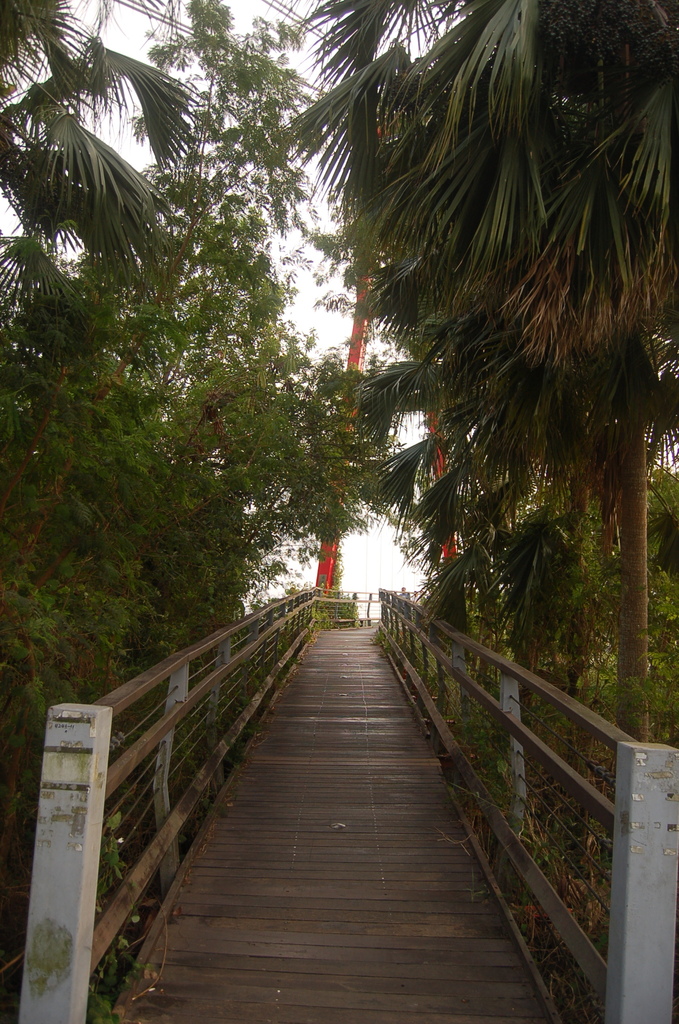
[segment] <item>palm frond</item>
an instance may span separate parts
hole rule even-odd
[[[359,392],[359,412],[364,418],[368,432],[377,439],[384,439],[406,414],[416,412],[426,412],[437,407],[437,400],[443,395],[443,384],[440,366],[432,359],[421,361],[404,361],[390,366],[364,381]]]
[[[418,483],[427,477],[436,459],[437,451],[435,439],[428,437],[404,449],[388,459],[381,468],[380,488],[383,496],[390,505],[395,508],[402,522],[411,511],[415,501]]]
[[[416,521],[420,524],[430,544],[439,552],[455,532],[464,536],[465,518],[466,511],[479,489],[478,481],[473,471],[473,452],[470,447],[466,453],[456,453],[453,460],[447,452],[446,472],[440,473],[440,440],[433,434],[431,443],[435,445],[436,461],[431,464],[439,471],[437,477],[424,493],[414,513]]]
[[[652,506],[649,513],[648,528],[648,538],[656,547],[655,559],[660,568],[669,574],[674,575],[679,574],[679,510],[674,502],[668,499],[659,487],[652,487]]]
[[[488,74],[488,109],[492,124],[520,131],[527,121],[529,112],[541,84],[542,68],[538,28],[539,0],[469,0],[462,4],[461,15],[447,32],[422,59],[425,83],[434,93],[445,92],[449,97],[445,131],[441,134],[439,156],[457,140],[460,124],[474,108],[479,87]]]
[[[73,291],[73,286],[71,281],[37,239],[30,237],[0,237],[0,290],[14,302],[21,302],[27,300],[35,293],[50,295]]]
[[[520,634],[526,631],[537,606],[549,597],[555,562],[559,554],[567,546],[568,540],[561,517],[555,517],[549,509],[541,508],[527,517],[515,535],[504,556],[504,566],[494,585],[503,593],[503,614],[508,617],[513,615],[515,631]]]
[[[485,595],[491,586],[493,561],[489,552],[481,542],[475,539],[465,545],[464,550],[454,558],[446,561],[434,570],[430,576],[425,590],[427,609],[435,617],[439,617],[451,622],[451,612],[454,617],[460,606],[460,600],[468,589],[473,588],[481,595]]]
[[[65,65],[72,65],[79,55],[85,36],[66,0],[22,0],[22,3],[3,3],[0,9],[0,68],[4,85],[13,85],[19,89],[25,88],[27,83]]]
[[[396,44],[369,64],[356,72],[310,106],[293,124],[293,129],[302,141],[302,148],[311,155],[320,153],[320,176],[327,190],[333,195],[348,188],[352,196],[369,195],[373,192],[379,176],[377,161],[379,134],[380,105],[383,98],[410,62],[403,48]]]
[[[106,272],[113,272],[116,262],[128,267],[140,257],[162,248],[162,237],[157,217],[163,203],[148,181],[114,150],[82,126],[72,114],[64,111],[51,118],[46,135],[46,150],[36,154],[36,180],[47,182],[56,199],[57,221],[72,220],[77,224],[78,233],[91,256],[100,263]],[[33,223],[35,228],[43,227],[41,196],[37,190],[33,208]]]
[[[162,165],[180,158],[186,150],[190,136],[191,124],[187,116],[191,106],[191,98],[186,88],[153,66],[104,47],[99,39],[93,39],[89,45],[90,92],[107,110],[125,108],[134,94],[141,106],[144,123],[155,158]]]
[[[316,48],[315,56],[322,69],[322,77],[325,84],[333,85],[362,69],[376,58],[380,52],[390,45],[408,39],[421,46],[431,41],[440,31],[441,10],[425,0],[325,0],[310,15],[307,22],[319,32],[321,41]]]
[[[679,574],[679,516],[675,510],[665,508],[649,514],[649,539],[657,544],[656,560],[659,566],[667,573],[673,575]]]

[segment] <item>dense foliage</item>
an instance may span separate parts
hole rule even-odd
[[[136,276],[119,277],[87,252],[70,264],[52,250],[58,273],[6,293],[0,315],[0,660],[2,671],[0,694],[0,869],[5,895],[1,909],[9,927],[7,959],[15,952],[29,868],[44,711],[52,702],[89,701],[160,658],[242,613],[245,599],[254,599],[287,573],[293,557],[316,556],[320,539],[332,539],[360,519],[371,498],[375,463],[352,428],[355,380],[343,371],[339,355],[313,359],[309,340],[299,336],[284,315],[293,287],[294,261],[278,269],[272,255],[274,234],[296,222],[306,183],[293,158],[286,124],[302,102],[302,86],[282,56],[291,36],[260,24],[249,38],[235,37],[227,9],[212,0],[198,0],[190,6],[195,31],[157,48],[158,82],[179,76],[194,99],[194,131],[141,181],[165,210],[162,243]]]
[[[616,720],[633,733],[645,730],[630,694],[641,687],[647,671],[647,477],[660,437],[672,443],[677,422],[674,354],[667,314],[675,299],[679,252],[672,213],[677,200],[677,6],[566,0],[477,0],[435,5],[414,0],[345,4],[342,0],[323,0],[310,17],[324,32],[317,49],[322,79],[328,87],[298,121],[307,149],[319,155],[324,180],[361,236],[372,239],[372,309],[397,334],[410,361],[391,368],[369,391],[387,420],[406,411],[425,412],[432,435],[388,466],[387,494],[402,511],[412,502],[417,477],[416,521],[431,565],[437,570],[442,547],[457,532],[465,546],[464,556],[439,581],[444,588],[478,561],[476,526],[461,506],[472,497],[500,507],[510,521],[522,501],[530,514],[546,503],[568,513],[561,496],[571,480],[580,482],[582,508],[598,497],[605,538],[619,549]]]

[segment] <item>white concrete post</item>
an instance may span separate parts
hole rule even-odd
[[[514,797],[510,811],[510,817],[512,825],[520,825],[524,818],[526,796],[525,765],[523,747],[514,737],[510,737],[510,764]],[[519,687],[518,681],[512,677],[502,673],[500,688],[500,702],[503,711],[512,715],[521,722],[521,711]]]
[[[169,793],[169,774],[173,745],[174,727],[163,737],[158,746],[153,788],[156,828],[160,829],[170,813],[171,807]],[[189,661],[170,676],[164,712],[166,715],[177,703],[185,701],[188,694],[189,672]],[[165,895],[169,889],[179,866],[179,852],[176,836],[160,864],[159,873],[162,894]]]
[[[19,1020],[20,1024],[85,1024],[90,967],[112,712],[110,707],[64,704],[48,709],[32,877],[23,982]]]
[[[614,846],[605,1020],[606,1024],[670,1024],[672,1017],[675,924],[677,896],[677,864],[679,804],[679,751],[659,744],[620,742],[617,755]]]

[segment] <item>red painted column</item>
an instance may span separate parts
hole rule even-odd
[[[334,572],[338,550],[338,540],[331,543],[323,542],[321,548],[321,552],[318,566],[316,582],[316,587],[328,591],[332,589],[334,576]]]
[[[364,367],[367,333],[369,321],[365,306],[369,283],[369,277],[360,277],[358,283],[355,309],[347,365],[347,369],[354,367],[361,373]],[[334,574],[339,546],[339,537],[332,542],[323,542],[317,571],[316,586],[328,592],[333,588]]]
[[[456,557],[458,553],[458,547],[457,534],[453,533],[447,541],[442,546],[442,556],[444,560]],[[443,451],[438,446],[437,450],[434,470],[437,480],[445,471],[446,465]],[[437,425],[437,420],[435,414],[429,413],[427,419],[430,432],[435,434]]]

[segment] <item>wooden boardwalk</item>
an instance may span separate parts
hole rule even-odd
[[[532,1024],[546,1019],[533,993],[528,972],[507,933],[503,919],[449,803],[437,760],[419,731],[400,684],[372,640],[374,631],[362,629],[322,633],[280,700],[265,737],[244,770],[232,804],[214,826],[181,891],[176,909],[151,959],[164,968],[155,989],[133,1003],[127,1020],[149,1024],[447,1024]]]

